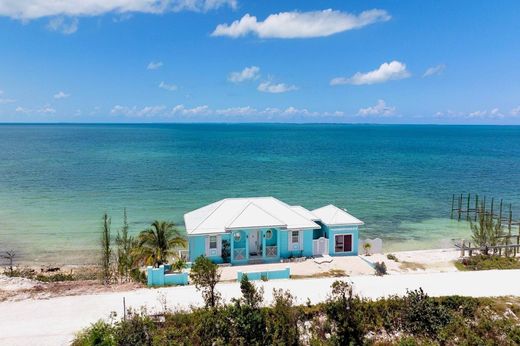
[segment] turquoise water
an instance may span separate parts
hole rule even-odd
[[[387,250],[441,247],[449,243],[450,239],[468,235],[468,224],[449,221],[452,193],[470,192],[505,198],[520,214],[520,127],[468,126],[397,126],[369,125],[181,124],[175,125],[0,125],[0,250],[15,249],[22,260],[61,263],[78,263],[95,260],[102,214],[106,210],[112,218],[114,231],[121,224],[123,208],[127,208],[132,232],[138,232],[155,219],[170,219],[182,225],[182,216],[185,212],[226,197],[271,195],[293,204],[300,204],[310,209],[330,203],[346,208],[367,223],[361,231],[362,237],[382,237]]]

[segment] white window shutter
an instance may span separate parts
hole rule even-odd
[[[218,235],[217,238],[217,247],[216,252],[217,250],[217,256],[221,256],[222,254],[222,244],[221,235]]]

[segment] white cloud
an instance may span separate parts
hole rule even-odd
[[[435,66],[430,67],[424,72],[423,77],[428,77],[441,74],[445,70],[446,66],[444,64],[440,64]]]
[[[56,99],[62,99],[67,98],[71,95],[69,94],[68,94],[62,91],[60,91],[54,95],[53,98]]]
[[[395,80],[407,78],[411,76],[410,72],[406,68],[405,64],[395,60],[389,63],[386,62],[380,65],[378,69],[364,73],[358,72],[349,78],[345,77],[337,77],[331,80],[329,84],[333,86],[345,84],[362,85],[381,83],[391,80]]]
[[[177,85],[173,84],[169,84],[164,82],[165,81],[161,81],[159,85],[159,88],[169,91],[176,91],[178,89]]]
[[[182,103],[171,108],[160,106],[131,107],[118,105],[114,106],[110,112],[113,115],[134,118],[148,118],[167,119],[213,121],[220,121],[224,118],[228,120],[247,121],[272,121],[290,121],[294,119],[323,119],[324,117],[335,118],[344,116],[344,112],[340,111],[327,112],[312,111],[305,108],[289,107],[283,109],[275,107],[268,107],[263,109],[259,109],[249,106],[233,107],[213,109],[206,105],[187,107]]]
[[[233,72],[229,75],[228,80],[234,83],[239,83],[245,81],[258,79],[259,78],[260,68],[256,66],[250,66],[252,67],[247,67],[245,68],[241,71]]]
[[[284,83],[274,83],[270,81],[267,81],[260,83],[257,88],[258,91],[269,93],[283,93],[291,91],[297,90],[297,87],[294,85],[288,85]]]
[[[157,62],[151,61],[147,66],[147,70],[155,70],[161,68],[163,66],[163,62],[159,61]]]
[[[5,93],[1,90],[0,91],[0,105],[3,104],[7,104],[16,102],[16,100],[8,98],[5,98],[1,96]]]
[[[226,6],[235,9],[237,6],[237,0],[51,0],[2,0],[0,3],[0,16],[6,16],[14,19],[29,20],[45,17],[62,16],[76,17],[79,16],[96,16],[111,13],[120,14],[138,12],[144,13],[159,14],[167,12],[193,11],[200,12],[204,12]]]
[[[510,112],[511,115],[514,116],[520,116],[520,106],[516,106],[518,107],[513,108]]]
[[[357,114],[357,115],[365,117],[368,116],[391,116],[395,114],[396,108],[392,106],[388,106],[384,100],[378,100],[376,104],[376,105],[365,108],[360,108]]]
[[[69,35],[74,33],[78,30],[78,26],[79,22],[77,18],[67,19],[63,16],[59,16],[51,19],[48,24],[47,27],[48,30],[53,31],[60,32],[64,34]]]
[[[47,115],[56,113],[55,109],[49,105],[43,105],[45,106],[39,108],[33,109],[26,108],[20,106],[16,107],[15,112],[23,114],[43,114]]]
[[[117,105],[112,108],[109,114],[116,115],[123,115],[129,117],[153,117],[161,115],[167,108],[163,106],[146,106],[142,108],[135,107],[130,107]]]
[[[330,9],[321,11],[301,12],[281,12],[277,14],[271,14],[263,21],[258,21],[256,17],[248,14],[230,24],[222,24],[218,25],[211,36],[227,36],[235,38],[248,35],[249,33],[255,34],[261,38],[299,38],[320,37],[332,35],[337,33],[360,28],[373,23],[387,21],[392,18],[386,11],[377,9],[368,10],[357,15]]]

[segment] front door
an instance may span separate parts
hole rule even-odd
[[[250,256],[254,256],[259,255],[259,231],[257,230],[253,231],[250,231],[249,234],[249,250]]]

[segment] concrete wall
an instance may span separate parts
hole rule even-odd
[[[188,285],[188,275],[186,272],[165,274],[167,271],[171,269],[171,265],[162,265],[158,268],[154,268],[150,266],[147,267],[147,283],[150,287],[154,286],[155,287],[177,285]]]
[[[241,281],[243,275],[246,274],[249,280],[260,280],[264,279],[268,280],[279,279],[290,279],[290,268],[286,268],[284,269],[270,270],[266,271],[250,272],[237,272],[237,281]]]

